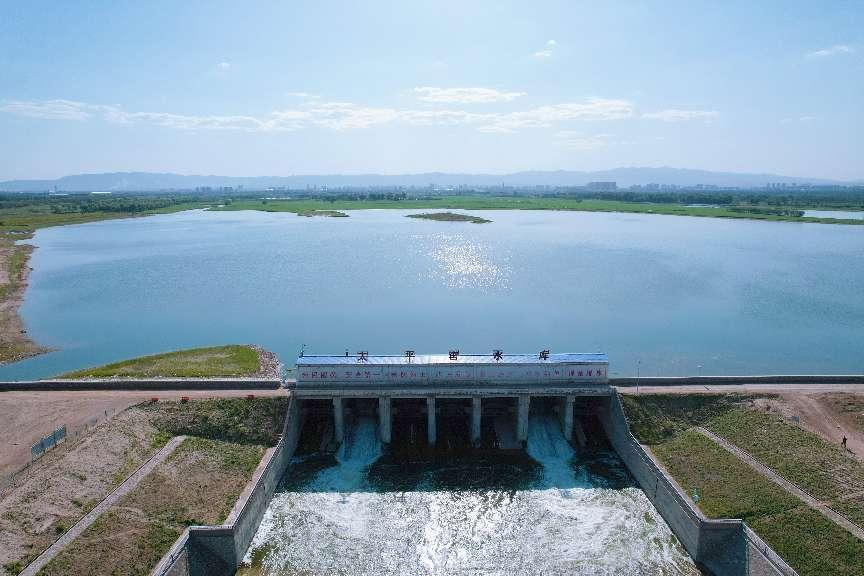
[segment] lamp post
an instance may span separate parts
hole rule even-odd
[[[636,373],[636,379],[637,397],[639,394],[640,372],[641,361],[642,360],[637,360]]]

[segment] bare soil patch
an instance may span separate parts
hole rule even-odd
[[[207,398],[244,397],[252,393],[257,397],[288,396],[285,389],[270,390],[240,390],[112,391],[108,390],[90,391],[52,391],[30,392],[21,391],[0,393],[0,450],[0,475],[6,475],[26,464],[30,456],[30,446],[41,437],[64,424],[72,437],[94,417],[107,413],[120,412],[131,405],[157,397],[163,401],[176,401],[185,396],[193,400]],[[62,445],[56,451],[66,450]],[[46,458],[54,457],[49,453]]]
[[[275,444],[281,432],[287,405],[286,392],[273,390],[267,398],[246,399],[247,391],[218,391],[236,398],[206,398],[210,391],[172,392],[192,398],[187,402],[161,402],[133,406],[85,434],[79,442],[69,444],[51,452],[17,477],[0,497],[0,576],[19,572],[169,440],[187,430],[200,437],[187,439],[181,447],[53,560],[49,566],[66,557],[53,573],[91,573],[94,565],[103,573],[102,564],[87,563],[76,556],[64,556],[82,542],[87,556],[94,550],[105,550],[105,564],[121,574],[137,573],[138,567],[150,569],[187,525],[219,523],[230,511],[267,448]],[[140,401],[153,393],[142,391],[114,395],[104,392],[94,393],[103,400]],[[82,399],[94,392],[28,393],[49,397],[56,403],[65,395]],[[110,564],[119,547],[132,552],[125,560]]]
[[[64,550],[39,573],[48,576],[71,576],[92,574],[94,565],[99,567],[99,572],[109,574],[146,575],[170,547],[186,526],[193,525],[219,524],[226,518],[266,450],[263,446],[237,444],[189,437],[171,457],[156,468],[129,494]]]
[[[757,407],[763,410],[775,413],[789,420],[798,417],[801,426],[833,444],[840,445],[843,437],[847,438],[848,452],[860,459],[864,460],[864,395],[845,393],[811,394],[802,393],[785,393],[773,398],[759,400]]]
[[[54,541],[156,451],[153,441],[157,431],[149,422],[147,416],[141,410],[131,409],[126,411],[94,429],[76,444],[68,446],[65,451],[52,454],[17,477],[14,486],[0,497],[0,567],[0,575],[17,573],[16,566],[21,569]]]

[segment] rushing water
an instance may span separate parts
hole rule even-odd
[[[431,467],[410,486],[399,489],[381,489],[363,473],[380,455],[374,419],[361,419],[339,453],[337,465],[325,469],[298,486],[276,492],[244,561],[261,567],[266,575],[322,574],[509,575],[694,575],[700,573],[641,490],[634,487],[615,454],[601,454],[596,460],[576,459],[554,416],[532,416],[529,427],[528,454],[541,465],[539,474],[514,474],[483,479],[491,486],[479,487],[475,483],[447,481],[439,468]],[[451,462],[447,476],[453,478],[453,468],[470,475],[477,467]],[[389,469],[397,484],[405,479],[398,466]]]
[[[56,352],[0,368],[0,379],[44,377],[79,368],[175,348],[241,342],[257,343],[275,351],[289,365],[302,345],[317,353],[363,350],[391,354],[408,348],[428,353],[456,348],[466,351],[604,351],[610,354],[612,375],[631,375],[641,361],[641,374],[852,373],[864,372],[864,298],[864,228],[856,226],[752,221],[653,215],[535,211],[477,211],[494,222],[481,225],[405,219],[405,211],[353,211],[350,218],[302,218],[289,213],[195,211],[169,215],[42,229],[35,234],[30,283],[21,312],[30,336]]]

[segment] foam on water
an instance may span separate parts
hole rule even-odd
[[[278,493],[273,499],[245,560],[250,563],[254,549],[263,549],[262,569],[268,575],[311,574],[335,574],[518,575],[522,574],[657,575],[699,574],[690,559],[640,489],[631,486],[614,489],[575,459],[553,416],[536,416],[530,420],[528,453],[543,466],[543,476],[528,490],[436,490],[432,480],[413,491],[376,492],[366,482],[364,471],[381,453],[373,418],[361,420],[353,427],[337,458],[338,465],[321,471],[298,491]],[[620,469],[621,463],[611,454],[606,464]]]

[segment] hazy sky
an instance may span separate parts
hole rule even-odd
[[[530,169],[599,169],[630,165],[760,172],[864,180],[864,2],[824,1],[490,2],[401,0],[393,2],[96,2],[3,0],[0,21],[0,178],[51,178],[71,173],[136,170],[231,175],[437,171],[506,172]]]

